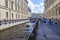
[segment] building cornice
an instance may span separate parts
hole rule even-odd
[[[60,3],[60,0],[56,0],[47,10],[48,11],[54,7],[59,3]]]
[[[27,2],[29,1],[25,0],[27,4],[29,3]]]

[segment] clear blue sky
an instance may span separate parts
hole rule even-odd
[[[28,6],[32,9],[32,12],[39,12],[43,13],[44,11],[44,0],[28,0],[29,4]]]
[[[30,0],[35,4],[43,3],[45,1],[43,0]]]

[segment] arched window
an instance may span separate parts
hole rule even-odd
[[[6,0],[5,2],[7,9],[8,7],[8,1]]]
[[[8,18],[8,12],[6,12],[6,18]]]
[[[12,19],[13,17],[13,12],[12,14]]]

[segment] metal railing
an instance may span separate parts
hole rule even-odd
[[[3,25],[12,24],[10,23],[15,23],[27,20],[28,19],[14,19],[12,20],[0,20],[0,26]]]

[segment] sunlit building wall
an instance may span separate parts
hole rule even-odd
[[[10,20],[13,19],[27,19],[28,17],[28,7],[27,9],[28,5],[28,4],[26,0],[0,0],[0,18],[1,20],[6,19]]]
[[[44,15],[45,17],[46,18],[50,18],[59,19],[60,17],[60,0],[44,0],[45,6],[44,4],[45,8],[45,12],[44,10],[45,14]]]

